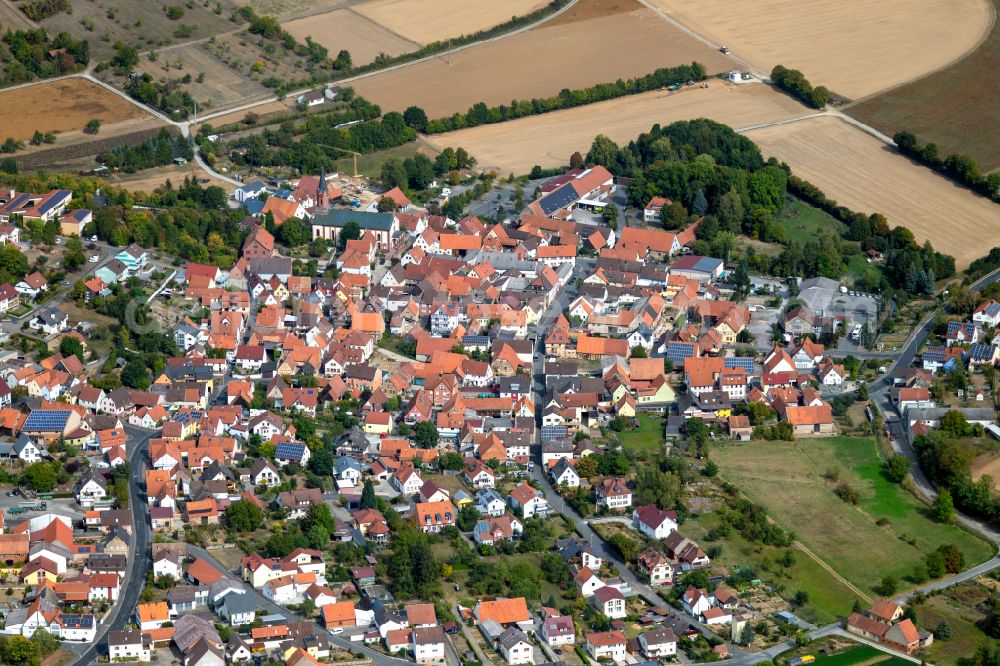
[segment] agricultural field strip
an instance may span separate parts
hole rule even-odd
[[[859,0],[853,3],[844,3],[837,0],[806,0],[792,4],[777,0],[733,4],[727,0],[704,0],[695,4],[678,0],[646,0],[675,18],[677,22],[715,44],[726,44],[735,55],[766,73],[776,64],[799,69],[816,85],[823,85],[848,98],[861,98],[928,74],[954,63],[975,48],[992,26],[993,13],[986,0],[933,0],[915,4],[907,0]]]
[[[894,224],[905,226],[913,232],[920,243],[929,239],[936,249],[954,256],[960,269],[982,254],[982,248],[967,239],[995,237],[1000,230],[1000,217],[996,205],[936,173],[901,156],[876,138],[859,131],[855,123],[839,117],[829,116],[749,131],[745,134],[760,145],[763,151],[789,163],[798,175],[813,183],[843,205],[866,212],[882,212]],[[943,225],[941,220],[952,220],[953,224]]]

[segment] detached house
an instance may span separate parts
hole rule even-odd
[[[610,510],[619,510],[629,508],[632,504],[632,492],[623,478],[619,477],[608,477],[595,486],[596,503],[598,508],[604,507]]]

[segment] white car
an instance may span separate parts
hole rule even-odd
[[[99,255],[93,255],[87,260],[91,263],[97,263],[100,259]]]
[[[90,238],[90,242],[94,242],[98,241],[98,236],[96,235],[92,235]]]
[[[344,630],[342,627],[335,627],[331,629],[330,629],[329,633],[332,635],[338,635],[343,634]]]

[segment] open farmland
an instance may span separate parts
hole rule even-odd
[[[436,58],[413,66],[360,79],[352,84],[359,94],[381,105],[384,110],[402,110],[411,104],[423,107],[431,118],[465,111],[475,103],[484,102],[489,105],[507,104],[513,100],[552,96],[564,88],[581,88],[604,82],[644,75],[658,68],[700,61],[711,74],[729,69],[728,59],[656,16],[647,8],[551,26],[547,25],[500,40],[469,48],[445,58]],[[498,66],[507,74],[496,76]]]
[[[322,14],[296,19],[283,24],[284,28],[298,40],[304,42],[307,36],[328,49],[333,57],[342,49],[346,49],[351,53],[353,64],[357,66],[368,64],[381,54],[393,56],[418,50],[421,45],[402,36],[367,17],[351,9],[342,9]]]
[[[148,114],[121,97],[92,82],[78,78],[69,78],[57,81],[41,83],[0,93],[0,109],[6,109],[0,133],[5,137],[9,136],[26,141],[31,138],[35,131],[61,133],[81,130],[90,119],[99,119],[104,126],[149,118]],[[10,109],[20,109],[24,112],[12,113]]]
[[[868,593],[887,574],[903,580],[927,554],[944,544],[954,544],[963,551],[967,568],[980,563],[992,556],[992,546],[956,526],[938,524],[931,519],[929,510],[915,498],[883,475],[883,464],[873,438],[832,437],[792,442],[758,442],[717,445],[711,456],[720,464],[720,475],[735,485],[753,501],[765,505],[778,524],[795,532],[799,540],[850,582]],[[838,500],[833,491],[838,483],[847,483],[859,493],[858,506]],[[837,484],[822,477],[833,471],[840,475]],[[881,526],[876,523],[883,518],[889,521]]]
[[[431,5],[424,0],[374,0],[355,6],[356,10],[376,23],[408,39],[421,44],[426,44],[475,33],[509,21],[514,16],[525,16],[545,6],[547,0],[507,0],[500,2],[493,0],[436,0]]]
[[[757,143],[765,155],[773,155],[789,164],[797,175],[813,183],[840,204],[866,213],[881,212],[887,216],[891,224],[908,227],[920,242],[930,240],[935,249],[954,256],[959,269],[965,268],[974,259],[984,254],[989,245],[978,244],[968,239],[994,239],[1000,231],[1000,206],[905,158],[884,143],[832,115],[749,131],[746,135]]]
[[[480,165],[498,167],[501,173],[527,173],[533,165],[552,167],[566,164],[574,151],[585,153],[596,135],[603,134],[619,143],[626,143],[658,123],[663,125],[679,120],[707,117],[737,128],[804,115],[810,113],[796,101],[761,84],[731,85],[715,80],[709,83],[710,88],[689,87],[675,93],[655,91],[493,125],[486,125],[430,136],[428,140],[437,146],[462,146],[479,160]]]
[[[851,107],[847,113],[891,136],[898,130],[907,130],[916,134],[922,143],[936,142],[941,154],[960,153],[972,156],[984,172],[1000,167],[1000,135],[997,131],[997,111],[1000,107],[1000,86],[987,84],[995,79],[997,67],[1000,62],[1000,22],[995,21],[990,35],[975,52],[948,68],[863,101]],[[993,0],[994,7],[1000,7],[1000,0]]]
[[[840,0],[802,0],[790,3],[785,0],[760,0],[734,3],[729,0],[650,0],[682,24],[716,43],[727,45],[736,56],[765,72],[777,64],[801,70],[814,85],[823,85],[837,93],[855,99],[901,84],[945,66],[961,57],[976,45],[990,25],[991,13],[987,0],[857,0],[851,3]]]
[[[51,34],[66,31],[79,38],[88,38],[90,45],[92,62],[106,60],[113,52],[113,44],[118,40],[135,45],[140,51],[206,37],[239,27],[229,20],[232,10],[244,3],[227,0],[215,0],[211,2],[171,3],[111,0],[79,0],[73,3],[74,13],[59,13],[43,20],[40,24]],[[169,4],[177,4],[183,7],[183,16],[175,21],[166,17],[165,8]],[[182,37],[178,30],[190,30],[189,34]],[[217,5],[221,8],[220,14],[214,11]]]

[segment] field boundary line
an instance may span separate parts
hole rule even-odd
[[[438,59],[447,56],[481,45],[508,38],[534,29],[562,14],[577,4],[580,0],[571,0],[564,7],[532,24],[489,38],[463,45],[444,51],[428,55],[418,59],[363,73],[355,76],[328,82],[338,85],[349,84],[359,80],[398,70],[424,62]],[[314,89],[316,85],[312,87],[286,93],[283,97],[294,97]],[[217,115],[234,112],[230,109],[203,117],[201,122],[210,120]],[[258,103],[261,105],[275,101],[281,101],[277,95]]]
[[[29,29],[36,29],[40,27],[38,23],[28,17],[10,0],[2,0],[3,3],[9,7],[14,13],[17,16],[28,25]]]
[[[874,601],[871,597],[863,592],[856,586],[838,573],[827,563],[797,539],[793,541],[793,545],[804,553],[837,580],[868,603]]]
[[[851,101],[841,108],[848,109],[854,106],[918,81],[948,69],[969,57],[978,50],[991,36],[997,21],[997,8],[991,0],[985,0],[990,13],[991,19],[975,44],[962,54],[951,61],[903,82],[888,87],[882,90],[872,93]]]
[[[870,603],[872,602],[872,598],[863,592],[852,583],[847,580],[827,563],[797,539],[794,539],[792,544],[814,561],[830,574],[839,582],[863,599]],[[777,525],[783,529],[787,529],[775,520],[769,513],[764,513],[769,524]],[[737,488],[738,495],[752,503],[754,501],[747,495],[741,489]]]

